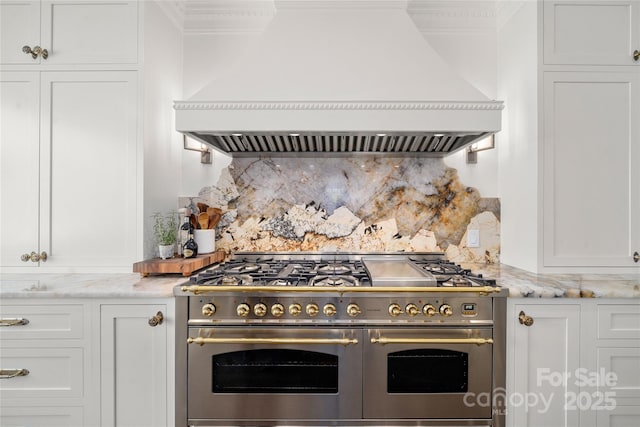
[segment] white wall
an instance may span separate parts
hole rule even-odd
[[[537,271],[539,226],[538,219],[539,195],[538,102],[538,54],[537,3],[533,1],[524,1],[517,11],[498,31],[498,96],[505,101],[506,108],[503,113],[503,129],[497,136],[496,144],[500,147],[499,193],[501,200],[501,262],[531,271]]]
[[[144,92],[143,116],[144,154],[144,259],[156,256],[156,245],[153,237],[151,215],[155,212],[167,212],[178,209],[176,195],[180,193],[181,176],[182,137],[175,129],[174,116],[172,106],[174,100],[182,98],[182,31],[169,20],[156,3],[151,1],[146,1],[142,4],[145,9],[144,18],[144,32],[145,36],[143,49],[144,61],[142,84]]]

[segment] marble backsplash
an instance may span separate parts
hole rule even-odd
[[[281,158],[234,158],[229,166],[223,170],[218,182],[202,189],[197,197],[179,199],[180,207],[202,202],[222,208],[224,215],[216,230],[216,246],[229,252],[248,251],[356,251],[366,252],[431,251],[445,252],[448,258],[457,262],[495,263],[499,261],[500,243],[500,204],[498,199],[482,198],[476,189],[467,187],[459,181],[456,170],[446,166],[442,159],[375,157],[354,157],[326,158],[285,157]],[[467,230],[480,230],[480,247],[467,247]]]

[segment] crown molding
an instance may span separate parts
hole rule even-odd
[[[218,102],[174,101],[174,110],[476,110],[500,110],[504,108],[502,101],[471,102],[435,102],[427,101],[405,102],[381,101],[363,101],[359,102],[341,101],[311,101],[307,102],[297,101],[267,102],[240,102],[222,101]]]
[[[495,33],[497,20],[496,5],[495,1],[488,1],[480,0],[476,1],[462,0],[435,1],[431,0],[411,0],[407,11],[415,23],[419,31],[424,34],[455,33]]]

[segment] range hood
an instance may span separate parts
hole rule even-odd
[[[406,1],[299,0],[295,1],[275,1],[275,16],[247,55],[188,100],[174,102],[177,130],[208,144],[218,150],[238,156],[274,155],[305,155],[353,153],[386,153],[442,157],[500,130],[502,102],[491,100],[455,73],[425,40],[408,14]]]

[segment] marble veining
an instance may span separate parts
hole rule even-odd
[[[234,158],[230,166],[223,171],[218,182],[201,190],[197,200],[223,209],[224,215],[217,229],[217,247],[226,249],[230,253],[241,251],[384,251],[431,251],[444,252],[455,261],[499,263],[500,209],[499,200],[482,198],[476,189],[464,185],[459,181],[456,170],[447,167],[441,159],[369,156],[339,157]],[[468,249],[466,235],[468,227],[479,228],[481,247]]]

